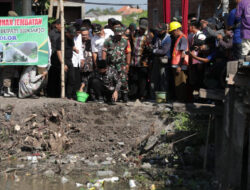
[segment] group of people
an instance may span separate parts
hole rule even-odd
[[[132,23],[128,26],[123,25],[120,21],[111,18],[104,27],[99,24],[92,23],[88,20],[78,20],[66,28],[65,34],[61,34],[61,23],[58,19],[52,24],[49,32],[50,56],[50,62],[45,69],[33,66],[24,69],[19,82],[18,96],[22,98],[29,97],[36,98],[38,93],[42,91],[49,97],[61,97],[61,72],[62,58],[61,35],[65,35],[64,60],[65,64],[66,98],[75,100],[77,91],[88,92],[90,101],[102,101],[112,104],[117,101],[127,102],[129,99],[133,100],[138,99],[142,101],[147,100],[154,100],[156,91],[166,92],[168,99],[185,102],[193,100],[193,92],[203,88],[225,88],[226,62],[241,59],[250,53],[250,8],[250,2],[246,0],[236,0],[237,8],[233,9],[229,14],[204,20],[197,18],[193,15],[189,15],[188,28],[189,34],[184,34],[182,30],[182,18],[174,18],[170,24],[160,23],[150,30],[147,18],[140,18],[138,26]],[[4,78],[3,95],[7,97],[15,96]]]

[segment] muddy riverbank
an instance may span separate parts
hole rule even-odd
[[[33,189],[37,190],[44,189],[99,189],[103,188],[106,190],[131,189],[134,183],[136,189],[196,189],[209,190],[216,189],[216,184],[211,173],[201,171],[203,142],[202,137],[198,130],[188,129],[186,125],[194,125],[186,115],[177,115],[172,112],[171,105],[160,105],[152,103],[130,102],[126,104],[118,104],[114,106],[92,103],[83,104],[68,100],[54,99],[24,100],[0,98],[0,111],[0,159],[0,184],[3,184],[0,189]],[[207,123],[207,118],[199,118],[201,122],[198,128]],[[190,137],[185,140],[175,144],[175,142],[186,137]],[[101,179],[106,179],[104,183],[99,184]]]

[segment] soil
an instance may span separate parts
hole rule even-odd
[[[127,153],[142,140],[146,136],[158,127],[155,123],[158,119],[158,116],[153,114],[157,110],[157,106],[148,105],[137,103],[124,104],[120,103],[114,106],[109,106],[105,104],[90,103],[84,104],[64,99],[49,99],[45,98],[35,99],[8,99],[0,98],[0,138],[2,143],[0,145],[0,157],[3,158],[11,155],[20,156],[24,156],[26,152],[49,152],[55,154],[80,154],[85,158],[90,158],[96,155],[100,157],[106,153],[111,153],[113,157],[118,157],[123,153]]]
[[[5,99],[0,96],[0,176],[4,174],[10,176],[1,181],[7,187],[9,183],[16,185],[16,181],[24,183],[36,180],[41,176],[54,175],[57,182],[53,182],[48,189],[52,189],[52,184],[57,184],[57,189],[61,189],[61,177],[66,176],[74,186],[66,189],[75,189],[75,182],[80,182],[86,187],[88,182],[94,179],[103,178],[97,175],[103,172],[111,172],[113,176],[119,176],[121,185],[111,188],[103,188],[106,190],[129,189],[128,180],[135,179],[139,184],[140,189],[149,189],[152,184],[157,185],[158,189],[165,189],[170,186],[175,190],[197,189],[204,189],[214,190],[210,184],[212,178],[211,174],[200,172],[202,161],[199,153],[202,142],[194,138],[183,141],[176,146],[172,146],[172,142],[176,142],[194,133],[192,131],[176,133],[174,129],[174,122],[171,118],[171,105],[138,102],[118,103],[113,106],[97,103],[79,103],[71,100],[42,98],[38,99]],[[20,189],[26,189],[24,184]],[[45,183],[49,182],[44,177]],[[131,173],[128,177],[125,173]],[[14,185],[11,189],[16,189]]]

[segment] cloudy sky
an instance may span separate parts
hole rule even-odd
[[[124,3],[129,4],[129,3],[136,4],[146,4],[147,2],[147,0],[125,0],[127,1],[121,0],[84,0],[87,2],[103,3],[113,3],[120,4],[118,3],[126,4]],[[91,5],[86,5],[86,10],[90,10],[89,9],[98,7],[102,9],[104,8],[108,8],[111,6],[107,6]],[[113,6],[113,8],[118,9],[122,6]],[[147,6],[140,6],[140,8],[147,9]]]

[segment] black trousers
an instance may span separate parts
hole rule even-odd
[[[233,60],[237,60],[242,58],[242,44],[240,43],[234,43],[233,46],[233,50],[232,48],[233,52],[232,50],[233,54]]]
[[[80,88],[81,80],[80,69],[75,67],[74,68],[72,64],[68,64],[68,70],[66,74],[66,97],[70,99],[76,99],[76,93]]]
[[[112,100],[112,96],[114,92],[114,89],[113,91],[108,89],[100,79],[96,78],[90,78],[89,81],[89,88],[90,92],[93,92],[96,99],[99,100],[100,97],[104,97],[107,102],[108,100],[108,102]]]
[[[57,98],[59,98],[61,95],[61,67],[57,66],[53,66],[53,64],[50,68],[49,72],[48,73],[48,80],[47,91],[48,97]]]
[[[145,98],[147,95],[148,91],[147,87],[148,75],[148,68],[144,67],[130,67],[129,76],[129,95],[131,99],[137,99]]]

